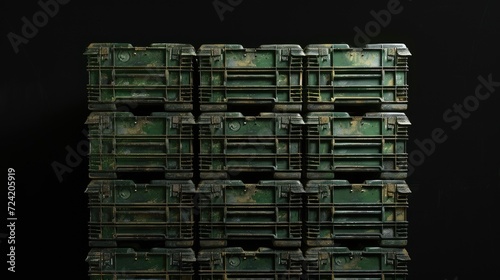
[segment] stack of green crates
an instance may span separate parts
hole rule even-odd
[[[190,44],[158,43],[143,47],[114,43],[89,44],[85,54],[88,60],[88,101],[90,113],[86,121],[89,131],[89,183],[86,190],[90,209],[88,265],[90,279],[167,279],[182,280],[271,279],[376,279],[405,280],[408,274],[408,196],[412,193],[406,181],[408,170],[407,144],[411,123],[405,113],[408,107],[408,58],[412,55],[404,44],[370,44],[363,47],[352,47],[346,44],[311,44],[304,47],[294,44],[271,44],[249,47],[237,44],[205,44],[196,49]]]
[[[256,48],[250,48],[235,44],[206,44],[199,47],[197,53],[199,77],[199,94],[200,114],[198,121],[200,183],[197,188],[199,212],[198,229],[198,240],[200,248],[198,253],[199,279],[213,280],[253,278],[276,279],[281,276],[290,279],[298,279],[302,273],[303,254],[301,250],[302,240],[302,224],[304,187],[301,182],[302,170],[302,146],[304,121],[301,114],[302,104],[303,50],[299,45],[262,45]]]
[[[85,53],[87,58],[88,82],[87,86],[89,115],[86,121],[89,133],[89,183],[85,192],[88,196],[89,220],[89,244],[91,248],[87,258],[90,279],[187,279],[193,277],[195,264],[194,241],[194,219],[195,185],[193,181],[195,119],[192,113],[193,105],[195,48],[188,44],[152,44],[146,47],[135,47],[130,44],[101,43],[89,45]]]
[[[343,44],[312,44],[305,47],[306,56],[304,114],[306,124],[305,143],[306,202],[305,229],[305,273],[308,279],[333,279],[332,274],[338,279],[384,279],[401,280],[406,279],[409,256],[406,250],[408,231],[407,209],[410,190],[405,181],[408,169],[407,154],[408,129],[411,124],[405,113],[408,100],[408,87],[407,80],[409,51],[404,44],[373,44],[358,48]]]

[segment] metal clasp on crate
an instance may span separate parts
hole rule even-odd
[[[396,118],[392,117],[389,117],[385,118],[385,125],[386,123],[385,128],[387,129],[394,130],[396,125]]]
[[[181,117],[177,116],[172,116],[171,119],[170,124],[171,122],[171,128],[178,128],[179,124],[183,122],[182,121]]]
[[[330,127],[331,121],[330,123],[331,118],[328,116],[319,116],[318,119],[318,124],[319,128],[317,129],[322,128],[324,130],[329,129]]]
[[[212,254],[211,255],[211,261],[214,266],[217,265],[221,265],[222,263],[222,256],[219,254],[214,254],[216,253]]]
[[[110,52],[110,48],[108,47],[100,47],[99,50],[99,54],[101,58],[101,60],[105,60],[109,59]]]
[[[102,252],[100,255],[100,266],[103,267],[109,267],[113,266],[113,258],[111,253],[107,252]]]
[[[223,188],[225,187],[220,185],[222,184],[209,184],[210,190],[209,196],[211,200],[212,199],[218,197],[222,197],[223,195]]]
[[[278,124],[280,128],[288,129],[289,127],[289,125],[291,121],[289,116],[281,116],[283,117],[279,117],[278,120],[279,123]]]
[[[182,188],[182,185],[177,183],[173,183],[171,186],[172,193],[172,197],[178,197],[180,192],[181,192]]]
[[[330,122],[330,117],[328,116],[319,116],[318,119],[320,125],[329,124]]]
[[[318,262],[320,266],[325,265],[327,265],[330,259],[330,253],[326,252],[321,252],[319,253],[318,254]]]
[[[328,48],[319,48],[318,51],[318,58],[322,60],[322,61],[326,61],[330,60],[330,53]]]
[[[318,187],[318,191],[322,199],[328,197],[330,197],[331,193],[334,188],[334,185],[327,185],[327,187],[326,188],[322,188]]]
[[[280,49],[279,52],[280,61],[289,61],[289,57],[291,54],[291,50],[289,49]]]
[[[214,61],[224,60],[223,59],[222,49],[218,48],[212,48],[211,51],[211,59]]]
[[[111,188],[110,183],[103,183],[105,184],[101,185],[101,199],[103,199],[107,198],[111,196]]]
[[[289,257],[290,259],[290,254],[287,252],[282,252],[280,255],[279,264],[287,264],[288,262]]]
[[[279,195],[278,193],[279,197],[280,197],[284,198],[289,197],[289,192],[290,194],[292,187],[290,183],[289,185],[285,185],[280,187],[279,190]]]
[[[350,259],[357,258],[358,258],[362,259],[363,257],[363,253],[360,251],[354,251],[350,253]]]
[[[181,55],[181,48],[171,48],[170,53],[170,59],[175,60],[179,60]]]

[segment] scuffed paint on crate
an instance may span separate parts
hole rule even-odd
[[[88,138],[90,142],[89,157],[89,176],[93,179],[110,179],[117,178],[117,173],[138,172],[161,172],[165,174],[165,178],[172,179],[191,179],[193,175],[193,160],[194,152],[193,148],[195,119],[191,112],[153,112],[149,115],[143,115],[137,116],[130,112],[91,112],[86,120],[89,130]]]
[[[201,247],[219,247],[226,246],[228,241],[240,240],[260,240],[271,241],[275,247],[300,247],[302,242],[302,230],[303,196],[305,192],[301,182],[297,180],[263,180],[255,184],[244,183],[240,180],[204,180],[199,183],[197,190],[199,213],[199,242]]]
[[[256,104],[271,105],[273,111],[288,112],[301,112],[302,105],[303,59],[305,55],[301,46],[294,44],[286,44],[264,45],[254,48],[250,48],[237,44],[202,44],[197,51],[198,73],[200,78],[199,93],[200,111],[226,111],[229,105],[236,104],[243,105]]]
[[[306,54],[305,75],[305,88],[304,92],[307,111],[333,111],[336,105],[351,106],[367,106],[382,111],[405,111],[408,106],[408,58],[412,55],[405,44],[369,44],[361,48],[352,47],[346,44],[309,44],[304,49]]]
[[[89,220],[89,245],[95,247],[115,247],[126,242],[163,241],[166,247],[189,247],[194,245],[194,228],[195,184],[190,180],[153,180],[148,183],[137,183],[131,180],[92,180],[85,191],[88,198]]]
[[[366,113],[360,116],[350,114],[346,112],[311,112],[306,115],[306,140],[307,149],[306,153],[307,175],[308,179],[333,178],[337,173],[352,172],[372,172],[381,179],[406,179],[408,168],[408,156],[407,152],[408,130],[411,124],[404,112],[382,112]]]
[[[124,104],[143,105],[158,104],[171,111],[193,111],[194,75],[196,49],[191,44],[172,43],[155,43],[148,46],[136,46],[126,43],[91,43],[83,54],[87,57],[88,82],[87,86],[88,98],[88,106],[90,110],[116,110],[118,106]]]
[[[198,252],[197,256],[197,260],[199,264],[199,280],[206,280],[250,279],[284,279],[297,280],[301,279],[304,257],[301,249],[279,250],[275,250],[268,248],[261,247],[256,250],[245,250],[240,247],[225,247],[227,248],[207,249],[203,249]]]
[[[332,246],[347,240],[355,240],[359,242],[370,241],[376,241],[380,246],[395,247],[407,246],[408,230],[408,219],[407,214],[408,204],[408,197],[411,192],[405,180],[367,180],[362,183],[351,183],[346,180],[309,180],[305,186],[306,196],[306,218],[305,222],[306,234],[305,239],[308,246]]]
[[[304,279],[311,280],[320,280],[343,279],[350,280],[367,279],[390,280],[403,280],[407,279],[408,271],[408,263],[410,259],[407,249],[401,248],[367,247],[360,250],[352,250],[346,247],[317,247],[307,249],[304,254],[305,264]]]
[[[162,279],[179,280],[194,280],[196,257],[194,250],[190,248],[153,248],[145,250],[138,250],[131,248],[91,248],[86,258],[89,267],[88,274],[89,280],[105,280],[128,279],[151,279],[158,280]]]
[[[200,166],[199,170],[201,179],[225,179],[243,172],[263,172],[272,173],[275,179],[300,179],[302,167],[302,154],[301,150],[302,140],[302,130],[304,123],[301,115],[297,113],[261,113],[256,116],[246,116],[238,112],[214,113],[202,113],[198,119],[200,149],[199,156]]]

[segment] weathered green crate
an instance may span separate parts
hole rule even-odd
[[[302,217],[304,188],[299,180],[262,180],[255,184],[246,184],[239,180],[204,180],[199,183],[197,190],[199,213],[199,242],[201,247],[220,247],[227,246],[227,240],[266,240],[271,241],[275,247],[300,247],[302,242]]]
[[[406,115],[401,112],[383,112],[367,113],[361,116],[353,116],[345,112],[311,112],[306,115],[306,145],[307,177],[311,179],[326,178],[333,178],[336,173],[347,172],[372,172],[377,173],[380,179],[406,179],[408,168],[408,157],[407,152],[408,130],[411,124]]]
[[[141,251],[130,248],[91,248],[86,258],[89,267],[88,274],[90,280],[144,279],[153,280],[162,280],[166,279],[175,280],[190,280],[194,278],[195,271],[194,266],[196,262],[196,256],[194,251],[190,248],[154,248],[147,250]]]
[[[85,191],[88,198],[88,207],[90,211],[89,226],[89,245],[93,247],[115,247],[124,242],[138,242],[152,240],[164,242],[166,247],[189,247],[194,245],[194,214],[195,184],[190,180],[153,180],[149,183],[136,183],[131,180],[92,180],[88,185]]]
[[[189,111],[193,109],[194,65],[196,52],[193,46],[189,44],[171,43],[155,43],[148,46],[139,47],[126,43],[92,43],[87,48],[84,54],[87,58],[88,86],[88,106],[90,110],[116,110],[118,104],[133,104],[137,105],[150,104],[162,104],[166,110],[179,111]]]
[[[317,247],[307,249],[304,255],[306,264],[303,279],[310,280],[330,280],[334,279],[349,280],[369,279],[372,280],[403,280],[407,279],[408,271],[408,265],[410,258],[406,249],[400,248],[368,247],[362,250],[351,250],[346,247]]]
[[[226,247],[228,248],[207,249],[203,249],[198,252],[197,259],[199,266],[199,280],[206,280],[253,279],[284,279],[297,280],[301,279],[302,271],[302,266],[304,262],[304,257],[301,249],[287,250],[276,250],[262,247],[254,251],[243,250],[241,247]]]
[[[309,44],[304,49],[306,54],[304,95],[307,109],[311,111],[332,111],[335,105],[344,105],[351,106],[368,105],[383,111],[402,111],[407,109],[408,101],[408,58],[411,54],[405,44],[369,44],[362,48],[351,47],[346,44]]]
[[[293,44],[262,45],[256,48],[246,48],[238,44],[204,44],[198,49],[197,54],[200,81],[199,88],[200,111],[226,111],[229,104],[270,104],[275,111],[301,112],[302,107],[303,60],[305,55],[301,46]]]
[[[214,113],[202,113],[198,119],[200,150],[199,154],[200,168],[200,178],[205,179],[225,179],[243,172],[269,172],[277,179],[300,179],[302,170],[301,161],[302,130],[304,123],[301,115],[297,113],[261,113],[256,116],[245,116],[238,112]]]
[[[347,240],[367,241],[372,240],[378,241],[380,246],[393,247],[407,246],[408,230],[408,219],[407,215],[408,201],[408,195],[412,192],[404,180],[367,180],[361,184],[354,184],[344,180],[309,180],[306,185],[306,219],[305,223],[306,233],[306,244],[310,246],[332,246],[337,243]]]
[[[193,149],[195,118],[190,112],[154,112],[146,116],[137,116],[130,112],[91,112],[86,120],[89,130],[88,138],[90,143],[89,154],[89,178],[95,178],[112,179],[117,177],[117,173],[136,172],[164,172],[167,179],[190,179],[193,175]]]

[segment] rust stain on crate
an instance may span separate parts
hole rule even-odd
[[[239,203],[255,203],[256,201],[254,198],[255,195],[257,191],[256,185],[254,184],[247,184],[241,196],[236,197],[236,201]]]

